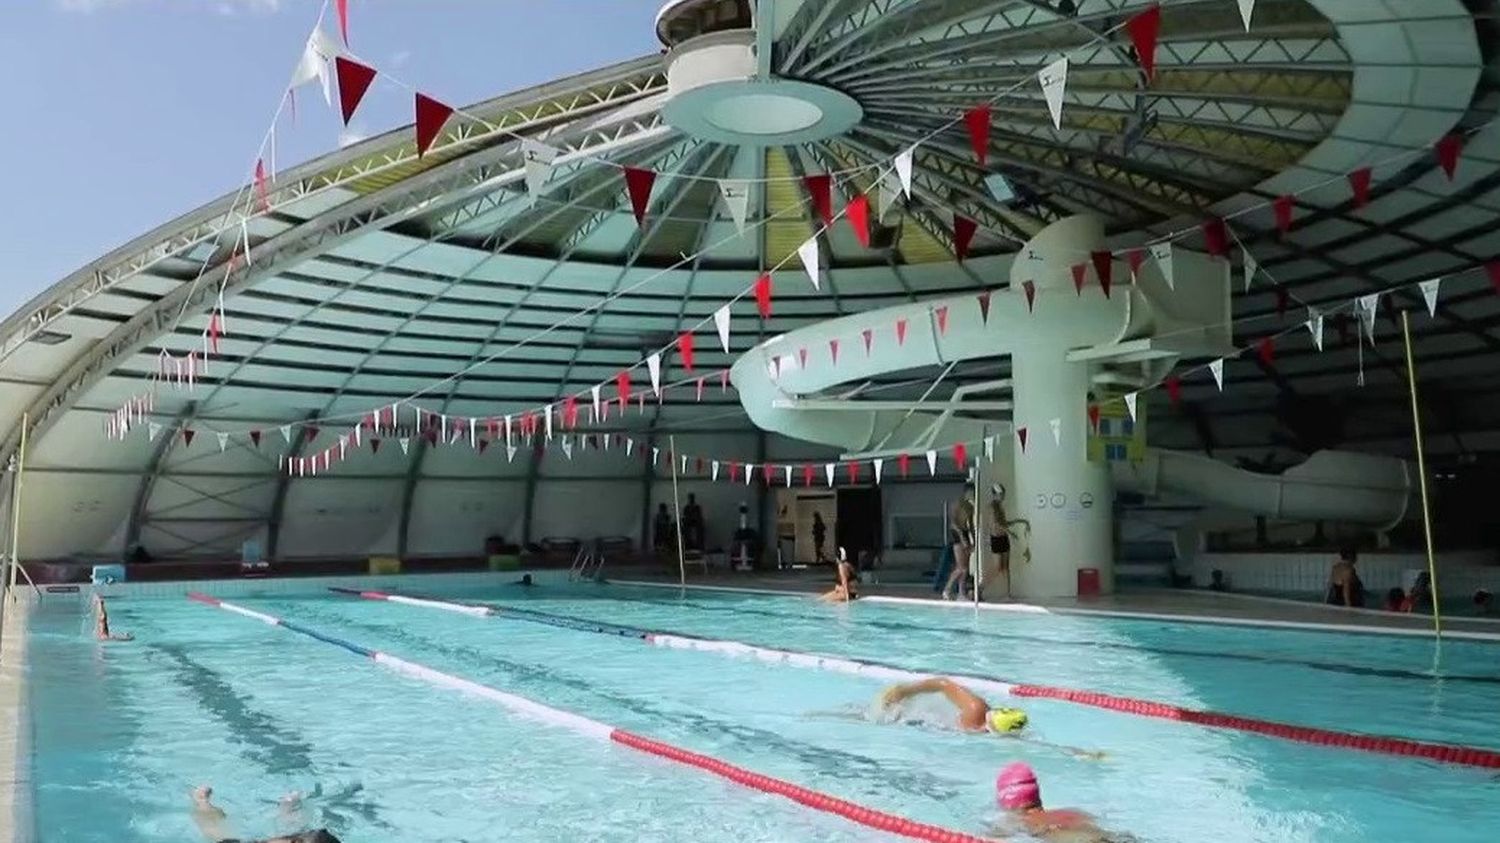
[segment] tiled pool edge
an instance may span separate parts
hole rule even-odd
[[[1180,614],[1123,609],[1093,609],[1069,606],[1049,606],[1015,603],[979,603],[893,596],[868,596],[861,598],[862,602],[909,605],[940,609],[977,610],[1026,614],[1049,614],[1116,618],[1125,619],[1267,628],[1348,634],[1387,635],[1406,637],[1432,637],[1432,631],[1425,629],[1414,629],[1355,624],[1342,624],[1219,616],[1185,610]],[[686,588],[695,590],[812,598],[811,592],[788,589],[714,586],[630,580],[612,580],[614,585],[668,589]],[[1445,639],[1491,643],[1500,642],[1500,633],[1449,630],[1442,633]],[[1294,605],[1307,606],[1305,602],[1291,601]]]
[[[22,597],[5,607],[3,646],[4,655],[0,662],[0,783],[0,840],[9,843],[32,843],[34,833],[31,810],[30,751],[30,732],[25,689],[28,643],[26,634],[30,600]]]
[[[232,597],[320,595],[332,586],[360,589],[387,587],[395,583],[419,582],[427,586],[460,588],[490,586],[508,583],[523,574],[530,574],[540,583],[565,581],[567,571],[521,571],[399,574],[250,579],[182,580],[155,582],[117,583],[99,588],[99,593],[108,598],[171,598],[184,597],[191,592],[203,592],[218,597]],[[79,585],[76,591],[48,594],[43,599],[52,600],[85,599],[95,592],[91,585]]]

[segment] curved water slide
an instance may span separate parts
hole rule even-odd
[[[1107,500],[1112,488],[1189,498],[1231,510],[1289,520],[1332,520],[1388,529],[1407,514],[1414,478],[1402,459],[1325,451],[1278,476],[1244,471],[1204,456],[1151,449],[1142,463],[1111,468],[1085,460],[1088,394],[1104,385],[1119,391],[1152,388],[1183,358],[1235,354],[1229,331],[1229,264],[1176,247],[1169,261],[1147,260],[1134,280],[1123,261],[1112,268],[1113,294],[1106,299],[1091,268],[1082,295],[1075,291],[1072,268],[1102,247],[1103,233],[1097,219],[1076,217],[1050,225],[1023,248],[1011,265],[1011,286],[991,293],[986,317],[974,292],[904,304],[810,325],[767,340],[739,358],[730,374],[750,419],[765,430],[867,456],[925,453],[999,434],[1013,446],[997,448],[995,477],[1011,479],[1020,506],[1045,499]],[[964,404],[954,399],[930,403],[862,401],[860,385],[879,375],[1010,355],[1012,378],[989,385],[1007,400],[981,402],[986,417],[964,413]],[[1106,567],[1112,554],[1106,510],[1102,505],[1084,516],[1104,519],[1103,538],[1078,541],[1080,513],[1061,513],[1057,552],[1069,557],[1062,570],[1030,590],[1034,596],[1055,596],[1072,590],[1073,566]],[[1032,551],[1038,557],[1048,529],[1036,523],[1050,513],[1026,511],[1033,524]],[[1017,426],[1028,428],[1029,450],[1020,455]],[[1035,300],[1028,306],[1023,284],[1032,281]],[[896,324],[904,321],[905,341],[898,342]],[[829,344],[840,345],[836,365]]]

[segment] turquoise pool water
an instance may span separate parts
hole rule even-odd
[[[186,791],[211,782],[240,835],[265,835],[277,830],[276,798],[288,791],[321,789],[304,822],[333,827],[346,841],[639,840],[831,841],[884,839],[881,834],[712,778],[513,716],[494,704],[407,679],[334,647],[186,600],[119,599],[112,606],[113,625],[136,634],[136,643],[99,645],[86,637],[77,607],[38,609],[30,632],[34,810],[41,842],[195,840]],[[894,813],[979,834],[993,827],[993,772],[1009,759],[1026,759],[1037,768],[1049,803],[1088,809],[1105,825],[1151,842],[1493,841],[1500,822],[1500,781],[1490,772],[1297,744],[1040,700],[1025,701],[1036,739],[1107,753],[1103,760],[1081,760],[1043,745],[826,717],[824,712],[861,710],[882,686],[865,678],[642,645],[639,641],[497,618],[476,618],[402,605],[320,595],[234,602],[448,672]],[[603,621],[880,660],[905,667],[1083,688],[1312,725],[1500,748],[1500,646],[1449,642],[1438,655],[1421,640],[1059,616],[1026,616],[873,604],[831,607],[801,599],[605,586],[545,587],[446,593]]]

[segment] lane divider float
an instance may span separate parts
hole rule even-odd
[[[188,599],[289,630],[367,658],[399,674],[495,702],[510,711],[593,739],[610,742],[654,757],[699,770],[755,790],[779,796],[802,805],[876,830],[931,843],[995,843],[994,838],[985,838],[921,822],[871,808],[744,768],[715,758],[631,732],[382,652],[285,620],[193,591]],[[396,602],[433,608],[448,608],[431,604],[445,602],[418,598],[407,598]],[[400,595],[340,590],[373,599],[385,600]],[[488,615],[496,612],[463,612],[467,615]]]
[[[724,640],[625,626],[562,615],[495,605],[478,606],[433,598],[409,598],[384,592],[333,588],[338,592],[366,599],[428,606],[441,603],[469,609],[484,608],[490,616],[506,617],[576,630],[635,638],[657,647],[700,651],[897,682],[908,682],[944,676],[960,679],[977,690],[1005,696],[1049,699],[1145,717],[1178,721],[1217,729],[1243,732],[1312,745],[1415,758],[1459,766],[1500,769],[1500,750],[1416,740],[1407,738],[1344,732],[1178,706],[1171,704],[1066,688],[1009,682],[977,674],[920,672],[874,661],[765,647],[731,640]]]

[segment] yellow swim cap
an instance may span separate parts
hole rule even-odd
[[[1023,710],[1009,708],[998,708],[990,711],[986,722],[990,731],[997,733],[1005,733],[1018,731],[1027,725],[1028,718]]]

